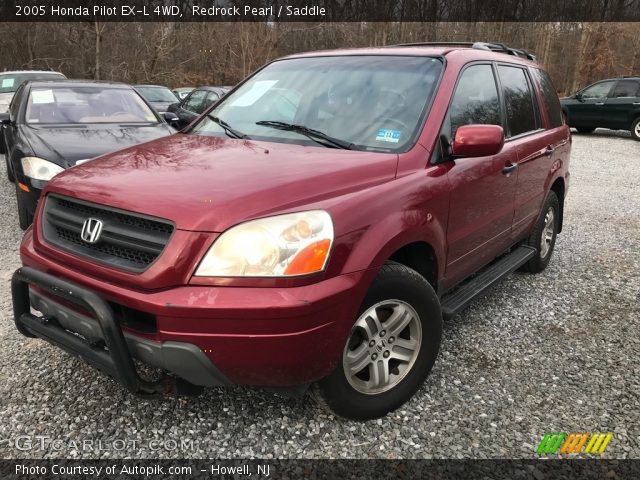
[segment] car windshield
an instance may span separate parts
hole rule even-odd
[[[24,72],[22,73],[14,73],[0,74],[0,94],[15,92],[22,83],[29,80],[63,80],[67,77],[59,73],[37,72]]]
[[[136,88],[144,97],[147,101],[152,102],[177,102],[177,98],[175,94],[168,88],[164,87],[148,87],[140,86]]]
[[[128,88],[105,88],[100,86],[82,87],[68,87],[49,88],[41,87],[31,89],[26,110],[26,122],[30,124],[74,124],[97,123],[155,123],[159,121],[153,112],[144,102],[136,92]]]
[[[380,56],[356,56],[299,58],[276,61],[259,72],[228,96],[197,123],[190,133],[202,135],[230,135],[228,126],[252,139],[299,144],[322,144],[328,147],[378,151],[404,151],[415,143],[428,105],[436,87],[442,68],[442,61],[437,57]]]

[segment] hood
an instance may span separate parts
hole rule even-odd
[[[89,159],[100,155],[159,138],[172,133],[166,124],[160,124],[151,126],[129,127],[117,125],[104,125],[94,124],[89,126],[84,125],[69,127],[62,127],[26,126],[22,127],[25,136],[33,151],[34,155],[52,161],[65,168],[75,165],[78,160]]]
[[[396,154],[353,151],[316,147],[180,134],[127,149],[75,167],[56,176],[48,185],[47,190],[122,209],[141,213],[174,221],[178,229],[217,232],[248,219],[304,208],[311,204],[391,180],[395,177],[398,158]]]

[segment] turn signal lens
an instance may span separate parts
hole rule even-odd
[[[315,242],[307,246],[298,253],[285,270],[285,275],[302,275],[315,272],[322,270],[324,264],[328,255],[331,242],[328,240],[320,240],[322,241]]]

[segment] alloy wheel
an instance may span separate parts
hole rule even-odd
[[[419,352],[422,341],[422,328],[418,314],[408,303],[398,300],[387,300],[376,304],[365,311],[356,322],[343,353],[343,366],[346,379],[353,388],[361,393],[370,395],[382,393],[391,389],[400,383],[413,367]]]
[[[544,221],[544,226],[541,234],[540,251],[541,258],[545,259],[550,250],[553,241],[555,230],[555,218],[554,211],[551,206],[547,211]]]

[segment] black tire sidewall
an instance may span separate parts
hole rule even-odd
[[[322,395],[330,408],[341,416],[360,420],[380,417],[402,405],[411,398],[424,382],[435,362],[440,344],[442,332],[442,318],[439,301],[432,287],[416,272],[400,264],[388,263],[381,269],[365,297],[354,323],[371,306],[386,300],[402,300],[412,306],[420,318],[422,330],[422,341],[418,356],[411,370],[400,383],[390,390],[376,395],[363,394],[354,389],[347,380],[343,369],[342,354],[333,373],[319,383]]]
[[[545,269],[548,265],[552,256],[557,238],[560,215],[560,205],[559,200],[555,192],[552,189],[547,195],[538,220],[532,233],[527,242],[528,245],[536,248],[536,254],[526,265],[526,270],[533,273],[538,273]],[[545,223],[545,217],[549,207],[553,208],[554,216],[554,233],[551,245],[545,257],[541,257],[540,245]]]

